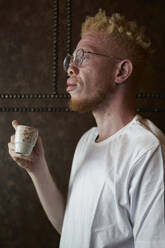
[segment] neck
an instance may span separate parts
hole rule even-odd
[[[127,97],[125,96],[123,97],[119,95],[110,98],[105,101],[105,102],[101,104],[93,111],[93,115],[97,124],[99,136],[97,140],[97,142],[103,141],[105,139],[113,135],[132,120],[136,114],[135,105],[135,101],[133,97]]]

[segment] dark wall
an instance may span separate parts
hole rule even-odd
[[[84,115],[68,112],[25,112],[0,112],[0,159],[1,157],[0,169],[0,248],[34,248],[32,247],[48,248],[59,247],[59,236],[47,219],[45,214],[41,207],[34,188],[30,179],[24,170],[21,169],[9,158],[7,145],[13,132],[11,125],[12,119],[18,119],[24,124],[31,125],[39,128],[40,134],[43,139],[47,160],[53,176],[61,192],[66,196],[70,170],[73,155],[76,144],[83,132],[95,124],[93,117],[89,114]],[[52,58],[53,44],[52,40],[53,20],[53,0],[37,0],[33,1],[17,0],[13,1],[5,0],[0,0],[0,81],[1,89],[0,93],[31,93],[38,92],[50,93],[52,85]],[[164,45],[165,41],[163,25],[164,21],[164,0],[151,1],[119,0],[104,1],[100,0],[94,1],[80,1],[72,0],[72,48],[74,48],[80,37],[80,25],[86,15],[95,14],[100,7],[106,10],[108,15],[114,12],[119,12],[131,19],[136,19],[139,23],[148,27],[148,32],[153,41],[153,45],[156,51],[152,63],[153,69],[145,79],[140,92],[147,93],[151,93],[143,99],[138,97],[137,102],[137,107],[142,108],[149,108],[151,111],[141,113],[154,121],[159,127],[165,131],[165,127],[164,112],[158,112],[159,108],[165,108],[164,103],[164,98],[158,99],[165,93],[164,54]],[[65,92],[65,77],[61,68],[61,64],[66,51],[65,37],[66,25],[66,8],[69,1],[59,0],[59,19],[58,58],[59,62],[58,73],[58,85],[60,92]],[[0,98],[0,107],[12,106],[16,107],[27,106],[64,106],[63,100],[57,99],[49,99],[45,100],[41,99],[24,101],[24,99],[14,99],[5,100]]]

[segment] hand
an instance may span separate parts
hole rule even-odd
[[[39,136],[37,140],[36,144],[30,156],[26,156],[19,154],[15,153],[15,146],[14,142],[15,138],[15,135],[12,135],[10,141],[10,143],[8,143],[9,153],[13,160],[21,167],[25,169],[29,172],[34,172],[37,168],[43,164],[44,164],[45,160],[44,150],[41,137]],[[12,125],[16,131],[17,126],[20,124],[19,121],[15,120],[13,122],[12,120]]]

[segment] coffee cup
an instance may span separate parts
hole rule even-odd
[[[29,156],[31,153],[36,143],[38,136],[38,129],[28,126],[22,125],[18,125],[16,129],[15,138],[15,152],[21,154],[25,156]]]

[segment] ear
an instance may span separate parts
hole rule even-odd
[[[120,84],[127,80],[130,76],[132,74],[133,68],[132,62],[128,59],[125,59],[121,61],[117,64],[116,72],[115,70],[115,76],[114,80],[116,84]]]

